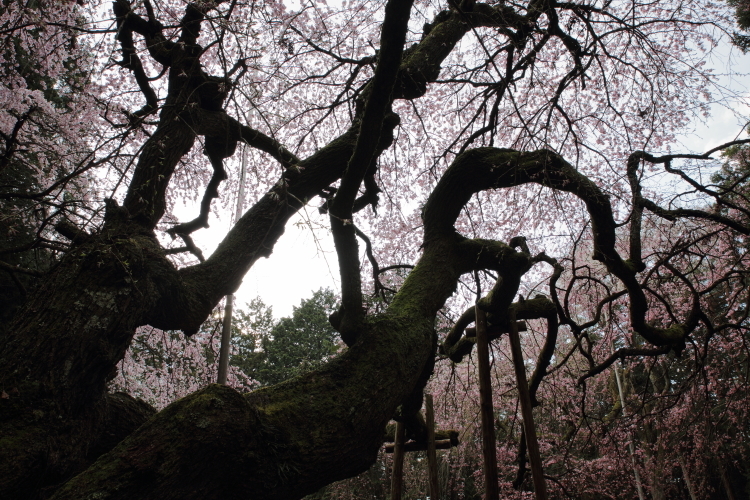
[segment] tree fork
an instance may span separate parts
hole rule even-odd
[[[174,403],[158,414],[84,472],[65,485],[54,499],[76,499],[95,494],[108,495],[110,499],[136,497],[146,499],[182,498],[219,499],[246,498],[250,491],[254,499],[283,499],[304,496],[331,482],[364,472],[374,461],[383,441],[383,431],[398,407],[410,398],[422,382],[436,351],[434,319],[439,308],[454,289],[456,281],[474,258],[463,256],[458,250],[457,239],[449,237],[430,245],[384,314],[367,318],[360,340],[344,353],[316,371],[244,396],[227,387],[214,385]],[[229,447],[217,448],[219,442],[232,442]]]

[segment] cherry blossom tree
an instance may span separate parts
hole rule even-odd
[[[150,327],[142,327],[137,330],[131,345],[124,358],[118,366],[117,376],[110,382],[109,391],[126,393],[144,401],[157,409],[161,409],[170,403],[216,381],[218,372],[218,362],[222,323],[221,311],[216,310],[204,323],[198,333],[189,338],[176,331],[164,331]],[[250,388],[258,384],[238,368],[231,367],[229,371],[227,385],[237,388]]]
[[[111,5],[40,0],[28,4],[2,3],[2,87],[0,120],[3,227],[13,242],[1,250],[2,265],[22,304],[0,336],[0,491],[4,498],[298,498],[366,470],[376,461],[389,419],[401,419],[412,437],[424,434],[418,413],[437,358],[459,363],[471,354],[474,338],[468,327],[477,306],[485,310],[495,339],[509,328],[509,307],[525,325],[534,403],[552,406],[560,417],[539,423],[565,436],[576,453],[551,472],[564,493],[593,471],[610,470],[615,485],[633,468],[622,443],[639,440],[639,458],[668,467],[658,451],[680,439],[675,426],[710,424],[717,413],[705,403],[720,394],[738,402],[725,413],[740,419],[746,346],[746,174],[714,182],[712,156],[743,141],[696,153],[671,151],[676,135],[715,101],[729,99],[706,65],[716,45],[733,33],[731,8],[709,1],[602,2],[533,0],[521,2],[431,1],[309,2],[293,7],[277,1],[114,1]],[[320,368],[281,383],[245,394],[226,386],[208,385],[156,412],[145,402],[106,389],[122,359],[136,363],[134,335],[145,327],[195,336],[224,296],[235,291],[258,258],[269,257],[289,218],[315,198],[329,219],[341,277],[340,304],[329,320],[348,348]],[[680,391],[630,378],[625,406],[605,395],[618,359],[665,372],[684,358],[672,378],[686,380]],[[235,200],[231,194],[240,181],[247,185],[246,209],[211,255],[205,256],[192,237]],[[724,458],[742,456],[725,431],[715,444],[684,444],[686,477],[703,467],[689,453],[706,446]],[[592,418],[612,423],[619,412],[630,418],[611,441],[599,438]],[[524,456],[511,425],[500,456]],[[195,218],[180,221],[174,207],[184,200],[196,202]],[[247,150],[248,173],[243,179],[233,164],[239,146]],[[632,422],[635,417],[651,418],[652,437],[639,436]],[[30,251],[47,252],[39,266],[19,257]],[[669,399],[679,399],[683,411],[664,417]],[[565,444],[543,441],[545,454]],[[525,464],[513,467],[522,488]]]

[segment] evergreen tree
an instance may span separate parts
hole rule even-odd
[[[746,34],[750,31],[750,3],[746,0],[728,0],[728,3],[735,8],[735,15],[738,27],[742,30],[742,33],[734,32],[734,43],[746,53],[750,47],[750,35]]]
[[[312,370],[318,367],[337,351],[338,334],[329,323],[328,317],[333,311],[336,305],[336,297],[330,289],[321,288],[309,299],[303,299],[298,307],[294,307],[292,316],[283,318],[272,325],[271,308],[262,303],[260,298],[254,299],[248,306],[248,311],[239,311],[238,326],[244,332],[234,341],[239,352],[233,356],[231,363],[239,368],[263,386],[277,383]]]

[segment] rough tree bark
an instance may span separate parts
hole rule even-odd
[[[133,34],[144,37],[150,56],[170,69],[168,96],[160,115],[160,125],[142,149],[123,207],[108,201],[104,225],[95,235],[68,228],[62,232],[74,242],[71,251],[56,265],[37,292],[16,317],[0,347],[0,381],[10,397],[0,401],[0,489],[7,498],[43,498],[144,422],[154,411],[123,395],[109,396],[104,390],[139,325],[148,324],[166,329],[182,329],[187,335],[195,332],[222,296],[235,290],[250,267],[261,256],[269,256],[287,221],[303,202],[315,196],[343,175],[356,145],[362,117],[356,119],[346,133],[303,161],[266,136],[239,123],[220,110],[227,92],[220,87],[221,80],[206,74],[200,66],[201,47],[197,43],[201,23],[210,5],[188,4],[182,22],[182,33],[177,43],[166,40],[159,21],[139,17],[126,0],[114,2],[125,67],[132,71],[148,100],[144,113],[150,109],[152,93],[133,45]],[[198,134],[206,136],[206,152],[214,163],[231,154],[240,138],[275,157],[287,169],[283,180],[240,219],[215,253],[202,264],[178,271],[166,258],[153,230],[164,212],[166,190],[176,165],[192,146]],[[423,95],[427,77],[437,77],[441,57],[428,62],[419,57],[403,60],[398,70],[398,90],[386,94],[388,102],[408,91],[411,99]],[[443,34],[425,38],[423,50],[444,56],[470,27],[455,13],[442,23],[450,28]],[[413,391],[414,372],[420,374],[432,341],[431,332],[426,347],[405,353],[401,364],[410,365],[409,374],[400,379],[394,398]],[[390,113],[373,121],[380,131],[370,153],[376,155],[389,146],[399,117]],[[381,424],[357,430],[371,445],[380,439]],[[348,411],[358,399],[340,390],[335,398]],[[394,405],[385,404],[377,413],[393,413]],[[352,439],[350,447],[362,450],[359,439]],[[351,461],[359,471],[365,461]],[[295,401],[289,393],[277,400]],[[334,413],[342,409],[328,401]],[[282,477],[285,465],[278,459]],[[426,335],[423,327],[412,330]],[[419,324],[425,318],[411,318]],[[338,384],[336,375],[329,383]]]
[[[479,191],[535,183],[571,193],[583,199],[591,215],[596,255],[626,286],[634,302],[631,312],[634,328],[658,346],[680,341],[690,326],[661,330],[645,325],[634,269],[615,251],[613,211],[606,196],[560,157],[547,151],[524,153],[493,148],[472,149],[458,155],[425,206],[423,255],[384,314],[362,317],[357,309],[358,282],[345,292],[342,331],[351,345],[347,352],[313,373],[246,395],[214,384],[157,412],[123,394],[106,394],[106,384],[128,348],[137,327],[146,324],[193,334],[223,296],[234,292],[256,259],[271,253],[288,220],[307,201],[340,179],[345,193],[334,201],[331,212],[343,219],[359,206],[355,197],[373,162],[391,143],[399,117],[390,110],[394,99],[418,99],[439,74],[441,63],[465,33],[484,25],[513,31],[514,43],[520,47],[540,14],[553,8],[546,2],[531,2],[524,16],[509,7],[468,2],[438,15],[418,43],[403,52],[403,42],[391,50],[385,42],[375,78],[362,91],[350,129],[309,157],[301,160],[272,139],[228,116],[222,108],[226,93],[222,79],[204,73],[197,37],[210,2],[187,5],[178,43],[167,40],[157,19],[138,16],[127,0],[114,1],[122,53],[148,101],[152,93],[133,45],[134,34],[143,37],[150,56],[169,70],[169,90],[156,130],[143,146],[122,207],[109,200],[103,226],[94,234],[60,227],[73,245],[16,317],[0,344],[0,384],[10,397],[0,400],[0,488],[3,498],[110,499],[126,498],[167,499],[298,498],[332,482],[368,469],[383,441],[385,425],[400,408],[417,409],[436,354],[435,317],[463,274],[482,268],[495,271],[526,270],[538,260],[501,242],[467,239],[455,233],[454,222],[471,196]],[[271,155],[286,169],[281,181],[244,214],[211,257],[196,266],[176,270],[153,232],[164,212],[167,187],[180,159],[190,150],[198,136],[203,136],[216,178],[203,200],[210,202],[223,175],[221,164],[241,139]],[[391,0],[386,10],[383,37],[403,36],[406,29],[403,7]],[[342,220],[337,246],[340,256],[352,252],[353,232]],[[200,217],[174,233],[186,235],[203,221]],[[549,311],[541,310],[523,317],[548,317]]]
[[[562,158],[547,151],[525,153],[484,147],[459,155],[434,191],[424,209],[425,238],[424,254],[384,314],[366,318],[351,349],[317,372],[244,396],[229,388],[212,386],[170,405],[57,492],[55,498],[271,498],[297,498],[328,483],[361,472],[372,463],[384,436],[385,424],[425,378],[424,372],[435,353],[433,324],[438,310],[452,293],[461,274],[477,269],[529,269],[532,257],[498,242],[461,238],[452,227],[462,205],[475,191],[538,182],[577,194],[586,202],[595,221],[595,238],[600,252],[616,259],[616,251],[607,247],[611,208],[593,184],[581,178]],[[127,347],[134,328],[147,317],[154,324],[169,326],[170,316],[156,315],[150,306],[158,305],[158,311],[175,310],[172,301],[190,296],[182,274],[174,270],[159,251],[154,236],[126,217],[124,210],[111,204],[104,230],[99,235],[82,237],[85,241],[60,264],[44,288],[54,300],[43,295],[31,302],[11,332],[14,340],[5,343],[1,354],[4,384],[17,387],[18,396],[4,401],[2,464],[7,468],[2,489],[17,497],[29,494],[29,482],[39,477],[39,461],[49,471],[46,484],[53,486],[84,466],[92,448],[110,428],[103,425],[108,413],[101,410],[106,378]],[[34,329],[44,328],[47,335],[41,336]],[[71,455],[53,460],[62,451]]]

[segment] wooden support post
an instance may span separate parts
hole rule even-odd
[[[433,398],[431,394],[425,394],[426,418],[427,430],[428,434],[427,453],[429,477],[429,492],[431,500],[440,500],[440,495],[438,477],[438,467],[436,455],[435,428],[433,402]]]
[[[393,459],[391,493],[391,500],[401,500],[403,487],[403,471],[404,451],[405,431],[404,422],[397,422],[396,428]]]
[[[515,310],[509,307],[508,314],[511,327],[509,335],[514,366],[516,374],[524,428],[536,499],[541,500],[547,500],[546,484],[544,479],[541,458],[533,418],[531,401],[528,386],[518,330],[516,326]]]
[[[480,407],[482,430],[482,446],[484,462],[485,500],[499,500],[499,493],[497,469],[497,461],[495,440],[494,417],[489,361],[489,343],[487,331],[486,314],[477,304],[475,308],[477,334],[477,349],[480,395]]]

